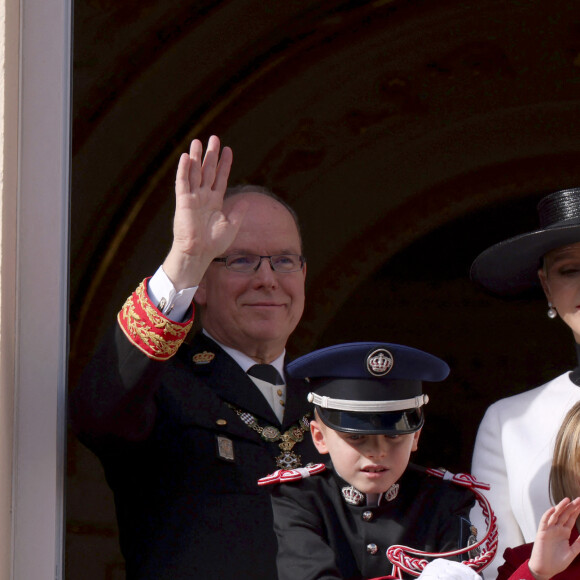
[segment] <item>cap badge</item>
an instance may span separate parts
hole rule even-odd
[[[352,505],[357,506],[361,505],[365,500],[365,495],[351,485],[352,486],[346,486],[341,489],[341,492],[345,501],[346,502]]]
[[[193,356],[192,359],[195,364],[207,364],[211,362],[215,357],[215,354],[211,352],[205,351],[204,352],[198,353]]]
[[[382,376],[387,374],[392,369],[394,362],[392,354],[387,349],[377,349],[370,354],[367,358],[367,369],[369,373],[375,376]]]

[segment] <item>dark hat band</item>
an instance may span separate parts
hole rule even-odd
[[[311,379],[310,383],[313,392],[320,396],[325,396],[337,399],[364,401],[392,401],[404,399],[411,399],[422,394],[422,381],[412,380],[395,379],[389,380],[385,379],[359,378],[325,377],[321,378]]]
[[[537,209],[541,228],[549,228],[561,225],[574,221],[580,222],[580,188],[572,188],[555,192],[542,198],[538,204]]]

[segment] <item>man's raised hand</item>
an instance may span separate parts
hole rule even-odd
[[[177,169],[175,190],[176,198],[172,247],[163,265],[163,269],[177,290],[198,285],[205,271],[213,259],[223,253],[233,242],[247,208],[246,202],[241,201],[233,205],[227,215],[222,212],[223,201],[233,157],[232,150],[228,147],[224,147],[220,157],[220,139],[213,135],[209,140],[204,158],[203,146],[200,140],[194,139],[191,144],[189,154],[185,153],[181,155]]]

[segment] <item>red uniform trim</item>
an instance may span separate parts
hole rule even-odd
[[[259,479],[258,484],[259,486],[297,481],[315,474],[325,471],[326,467],[324,464],[309,464],[303,468],[289,469],[291,470],[280,469],[269,475]]]
[[[149,297],[147,291],[148,278],[146,277],[126,301],[117,317],[118,323],[130,342],[151,359],[162,361],[169,359],[175,354],[185,339],[193,324],[193,313],[186,322],[175,322],[167,318],[154,306]]]

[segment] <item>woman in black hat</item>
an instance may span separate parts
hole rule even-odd
[[[542,515],[550,507],[549,488],[549,473],[556,434],[567,412],[580,398],[580,369],[576,368],[535,389],[498,401],[489,407],[479,427],[474,449],[472,471],[476,478],[492,485],[488,496],[497,518],[499,534],[498,554],[502,555],[505,548],[533,541]],[[547,315],[551,318],[559,317],[571,328],[580,354],[580,188],[557,191],[543,198],[537,206],[541,226],[534,231],[511,238],[489,248],[476,258],[471,269],[471,278],[489,291],[503,296],[516,295],[535,285],[541,285],[548,301]],[[495,578],[495,570],[501,562],[501,556],[486,571],[486,578]]]

